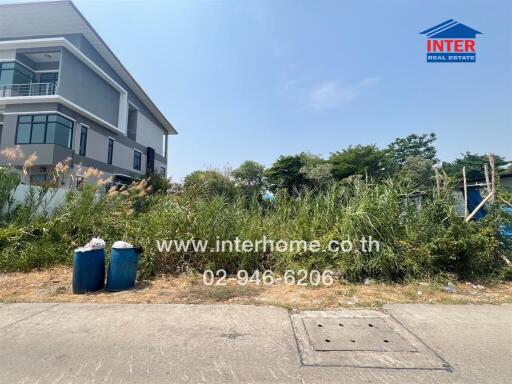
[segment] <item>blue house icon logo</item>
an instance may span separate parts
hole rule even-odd
[[[427,36],[427,62],[476,62],[476,35],[483,33],[451,19],[419,33]]]

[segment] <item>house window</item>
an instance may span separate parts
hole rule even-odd
[[[141,152],[136,150],[134,150],[133,167],[133,168],[137,170],[141,170]]]
[[[55,84],[58,80],[58,72],[48,72],[46,73],[41,73],[40,76],[39,82],[42,83],[51,83]]]
[[[24,66],[16,62],[5,62],[0,64],[0,85],[20,84],[24,84],[31,83],[34,78],[33,72],[28,69]]]
[[[48,115],[22,115],[18,116],[15,144],[57,144],[68,148],[72,147],[73,121],[56,114],[50,114]]]
[[[160,168],[160,174],[165,177],[166,175],[166,168],[162,166]]]
[[[87,137],[88,132],[88,128],[87,127],[82,125],[81,128],[80,138],[79,149],[79,155],[84,156],[86,155]]]
[[[45,174],[34,174],[30,176],[30,185],[37,186],[41,186],[46,183],[47,179],[47,175]]]
[[[112,164],[113,154],[114,139],[113,139],[109,137],[108,140],[108,147],[107,162],[108,164]]]
[[[137,118],[138,113],[136,109],[129,105],[128,119],[127,126],[127,137],[135,141],[136,140],[137,132],[137,122],[138,116]]]

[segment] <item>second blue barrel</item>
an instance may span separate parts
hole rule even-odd
[[[132,288],[135,284],[140,249],[135,247],[131,248],[112,248],[109,266],[108,268],[106,290],[109,291],[120,291]]]

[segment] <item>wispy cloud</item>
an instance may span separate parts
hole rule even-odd
[[[350,102],[360,96],[361,92],[366,88],[378,82],[380,79],[373,77],[367,77],[354,84],[342,85],[337,81],[332,81],[324,82],[312,88],[309,93],[308,96],[309,105],[316,110],[322,110],[336,108],[349,102]]]

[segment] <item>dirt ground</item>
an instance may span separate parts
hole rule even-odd
[[[82,295],[73,294],[71,288],[72,268],[60,267],[44,270],[39,270],[28,273],[16,273],[0,274],[0,303],[25,302],[70,302],[93,303],[220,303],[274,305],[284,307],[291,310],[350,308],[355,307],[378,308],[387,303],[489,303],[493,304],[512,303],[512,283],[497,283],[490,285],[477,285],[467,282],[461,282],[448,285],[427,281],[404,284],[389,284],[373,283],[356,285],[336,283],[328,287],[308,287],[289,285],[279,282],[271,286],[251,284],[241,287],[235,279],[227,279],[227,286],[204,286],[201,276],[162,276],[150,281],[139,282],[134,289],[122,292],[112,293],[103,291]]]

